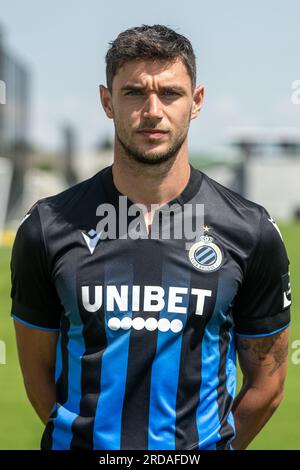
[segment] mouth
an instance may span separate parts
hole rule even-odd
[[[169,132],[164,130],[158,129],[143,129],[137,132],[148,138],[153,139],[158,139],[167,134]]]

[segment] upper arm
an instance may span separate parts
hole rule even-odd
[[[290,320],[291,291],[289,277],[289,261],[285,247],[279,231],[265,209],[262,213],[258,228],[257,242],[247,262],[242,283],[236,297],[233,308],[233,315],[236,334],[241,337],[252,339],[258,343],[271,343],[275,340],[266,338],[280,332],[288,327]],[[260,340],[263,336],[265,339]]]
[[[49,377],[54,377],[56,354],[56,349],[58,336],[58,332],[51,332],[29,327],[18,321],[14,321],[16,336],[19,359],[25,383],[30,383],[36,378],[40,377],[41,374],[45,374]]]
[[[289,261],[283,241],[278,228],[264,209],[260,219],[258,240],[247,267],[242,285],[238,293],[233,310],[233,314],[235,326],[237,350],[239,361],[245,384],[259,389],[267,394],[277,394],[282,392],[287,369],[288,345],[288,328],[290,321],[290,315],[291,293],[289,281]]]
[[[26,325],[52,332],[60,329],[60,322],[61,314],[63,309],[54,284],[52,280],[47,253],[39,211],[37,203],[31,210],[27,217],[18,229],[12,252],[11,265],[11,280],[12,284],[11,293],[12,302],[11,315],[16,319]],[[32,332],[32,336],[39,336],[37,332]]]
[[[288,343],[289,329],[287,328],[282,331],[273,335],[259,338],[251,338],[237,337],[237,350],[239,362],[244,378],[244,383],[253,387],[258,387],[262,389],[274,390],[275,395],[282,392],[287,371]]]

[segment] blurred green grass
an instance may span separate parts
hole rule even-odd
[[[13,323],[9,315],[10,309],[10,281],[9,272],[10,248],[0,248],[0,339],[6,343],[6,365],[0,365],[0,420],[1,424],[0,439],[0,450],[7,449],[38,449],[43,428],[42,424],[31,407],[26,396],[18,363]],[[290,346],[288,375],[287,376],[285,397],[283,402],[270,421],[252,443],[249,449],[268,449],[275,450],[300,449],[299,425],[300,421],[300,407],[298,399],[299,393],[299,378],[300,366],[291,364],[291,356],[293,352]],[[287,247],[291,265],[292,290],[293,298],[292,322],[290,338],[290,344],[295,340],[300,338],[299,330],[300,322],[299,312],[300,308],[300,291],[295,283],[300,281],[300,252],[299,248],[300,232],[300,224],[291,224],[289,225],[281,225],[281,230]]]
[[[40,437],[43,430],[43,424],[36,415],[27,399],[18,362],[13,322],[10,316],[10,279],[9,266],[11,249],[1,247],[0,252],[0,340],[4,341],[6,348],[6,365],[0,365],[0,420],[1,424],[0,437],[0,450],[17,449],[39,449]]]

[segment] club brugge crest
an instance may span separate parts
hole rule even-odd
[[[195,268],[201,271],[208,272],[216,271],[220,266],[222,262],[223,257],[221,249],[213,242],[213,238],[209,236],[201,236],[199,241],[193,244],[189,251],[189,258],[191,262]]]

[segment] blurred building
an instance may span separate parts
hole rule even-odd
[[[6,99],[5,104],[0,104],[0,157],[9,159],[12,164],[13,171],[8,202],[8,217],[15,217],[14,213],[18,211],[18,207],[22,197],[24,186],[24,177],[27,166],[28,145],[29,107],[29,88],[30,76],[28,68],[8,50],[5,43],[2,31],[0,26],[0,79],[5,83]]]
[[[88,179],[106,167],[113,163],[113,151],[109,149],[107,150],[96,150],[98,149],[79,153],[76,158],[75,165],[76,173],[80,176],[80,180]]]
[[[2,231],[5,227],[16,228],[27,210],[39,199],[55,194],[80,181],[91,176],[112,162],[112,145],[107,137],[97,145],[95,149],[84,153],[78,151],[78,143],[79,137],[70,123],[65,121],[58,131],[61,137],[61,147],[54,152],[46,149],[36,147],[29,142],[29,128],[30,88],[31,76],[28,68],[7,46],[1,25],[0,26],[0,153],[0,244]]]
[[[230,130],[229,142],[238,148],[242,157],[241,163],[237,168],[233,189],[249,199],[266,207],[272,216],[281,221],[287,221],[300,218],[300,128],[236,128]]]

